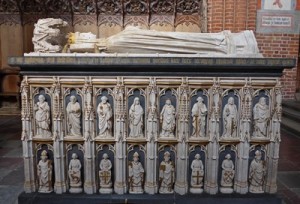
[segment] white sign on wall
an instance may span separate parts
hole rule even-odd
[[[262,18],[262,26],[269,27],[291,27],[292,25],[292,16],[281,16],[263,15]]]

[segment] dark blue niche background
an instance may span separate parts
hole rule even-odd
[[[225,148],[225,150],[220,152],[219,157],[219,166],[218,177],[218,181],[219,185],[221,185],[222,169],[222,163],[226,158],[224,157],[228,154],[232,155],[231,156],[231,160],[233,161],[234,166],[234,170],[236,170],[236,155],[235,151],[232,150],[230,145],[227,145]]]
[[[71,89],[70,91],[70,95],[69,93],[65,98],[65,107],[66,109],[69,102],[70,102],[70,98],[71,96],[75,96],[76,97],[76,101],[80,104],[81,111],[81,115],[80,120],[81,128],[80,132],[82,133],[83,121],[82,122],[83,111],[82,111],[83,109],[82,100],[81,96],[77,94],[75,89]]]
[[[133,91],[133,95],[130,95],[128,98],[128,115],[130,119],[129,112],[129,111],[131,107],[133,104],[134,100],[136,97],[139,98],[140,104],[142,107],[144,111],[143,120],[144,122],[143,127],[145,127],[145,111],[146,113],[145,104],[145,98],[142,94],[141,96],[140,90],[136,89]],[[130,130],[129,126],[128,129]]]
[[[111,180],[113,184],[114,182],[114,167],[115,163],[114,161],[115,155],[113,151],[109,150],[109,145],[103,145],[103,147],[101,151],[100,149],[97,153],[96,164],[96,170],[97,170],[96,174],[96,178],[98,178],[97,186],[98,185],[99,185],[100,180],[99,175],[100,167],[100,163],[103,157],[104,152],[105,153],[108,154],[108,158],[111,162],[112,166],[111,171]]]
[[[223,115],[223,111],[225,106],[228,102],[228,99],[231,97],[235,98],[234,99],[234,104],[236,105],[238,113],[239,111],[239,98],[235,95],[233,90],[229,90],[227,95],[223,97],[222,102],[221,117],[220,126],[221,136],[223,135],[224,127]],[[239,134],[239,132],[236,133]]]
[[[256,145],[254,149],[250,151],[249,156],[249,163],[251,163],[251,162],[255,157],[255,153],[257,150],[261,152],[262,160],[265,160],[265,151],[262,151],[262,149],[261,145]]]
[[[39,95],[43,95],[45,98],[45,102],[47,102],[49,106],[50,110],[50,121],[52,121],[52,116],[51,118],[52,113],[51,106],[52,105],[51,102],[51,97],[47,94],[46,94],[44,89],[40,88],[39,90],[39,94],[35,95],[34,98],[34,105],[38,103],[36,102],[39,102],[39,98],[38,100]],[[52,123],[50,122],[49,128],[50,126],[50,130],[52,133],[51,129],[52,131]],[[35,112],[34,110],[34,114],[35,116]]]
[[[198,144],[198,146],[196,146],[194,151],[190,152],[189,156],[188,173],[188,182],[190,185],[192,172],[191,165],[192,163],[195,158],[196,153],[197,154],[200,154],[200,160],[201,160],[203,164],[203,168],[204,172],[203,182],[205,181],[205,177],[206,171],[205,172],[206,162],[205,164],[206,160],[206,155],[205,151],[201,150],[201,148]]]
[[[132,150],[131,149],[128,153],[128,165],[129,163],[129,162],[133,161],[133,155],[136,151],[139,155],[139,160],[141,163],[145,171],[146,174],[145,158],[145,153],[142,151],[141,151],[139,146],[137,145],[135,145]]]
[[[107,89],[103,89],[100,95],[97,96],[96,101],[97,106],[96,107],[96,113],[97,123],[96,127],[97,135],[99,134],[99,117],[97,112],[98,106],[101,102],[101,97],[106,96],[108,99],[107,103],[109,103],[111,107],[112,111],[112,112],[114,116],[114,102],[113,97],[109,94]],[[111,120],[112,122],[112,135],[114,132],[114,124],[113,126],[114,122],[113,119],[114,117],[112,116]]]
[[[78,158],[76,158],[80,161],[81,165],[81,180],[83,184],[84,182],[84,154],[80,149],[79,151],[78,145],[74,144],[72,145],[72,149],[67,152],[67,160],[68,168],[66,169],[69,169],[69,165],[71,160],[72,160],[72,154],[75,153],[76,153]],[[69,174],[67,174],[68,176],[68,181],[69,179]]]
[[[52,185],[53,185],[55,180],[54,167],[54,160],[53,151],[48,149],[48,146],[46,144],[42,144],[40,149],[36,151],[38,152],[36,154],[37,158],[37,166],[38,164],[41,159],[41,155],[42,151],[46,150],[45,151],[47,152],[48,160],[51,160],[52,168]],[[38,177],[37,178],[38,180]]]
[[[197,99],[198,97],[202,97],[204,101],[203,102],[206,106],[208,110],[208,101],[207,96],[203,95],[203,90],[199,89],[197,92],[197,94],[191,97],[191,101],[190,112],[189,114],[191,115],[189,127],[190,131],[190,136],[193,132],[193,127],[192,122],[193,124],[192,110],[193,106],[197,103]],[[205,132],[206,134],[207,126],[206,124],[205,126]],[[206,122],[207,120],[207,114],[206,116]],[[207,122],[205,123],[207,124]]]
[[[259,100],[261,97],[265,97],[266,99],[266,104],[269,106],[270,105],[269,102],[270,101],[268,96],[266,95],[266,91],[264,90],[260,90],[256,96],[252,99],[252,110],[251,108],[252,113],[252,117],[254,117],[254,115],[253,110],[255,106],[259,101]],[[253,136],[254,127],[254,123],[252,123],[252,125],[250,127],[250,134],[251,132]],[[254,121],[253,119],[252,121]]]

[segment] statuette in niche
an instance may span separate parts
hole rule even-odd
[[[223,112],[223,128],[224,134],[223,132],[223,137],[228,138],[233,138],[237,136],[237,117],[238,111],[237,113],[237,108],[234,102],[234,98],[233,97],[229,97],[228,102],[224,107]]]
[[[99,121],[98,123],[99,131],[99,137],[107,138],[112,137],[112,118],[113,114],[111,106],[108,102],[108,98],[106,96],[102,96],[101,98],[101,102],[99,104],[97,108],[98,117]]]
[[[68,104],[66,109],[67,113],[67,121],[68,135],[73,136],[79,137],[82,136],[81,131],[81,109],[80,105],[77,101],[76,97],[72,95],[71,97],[70,95],[70,101]]]
[[[231,159],[231,155],[229,154],[228,153],[225,157],[225,158],[222,163],[222,171],[221,182],[221,186],[220,191],[223,193],[232,193],[233,191],[233,181],[235,174],[234,165],[232,160]]]
[[[73,153],[72,156],[72,158],[69,164],[69,171],[68,171],[70,182],[70,187],[69,192],[72,193],[80,193],[82,192],[82,188],[81,169],[81,163],[76,153]]]
[[[35,116],[36,126],[36,135],[40,137],[47,138],[51,137],[50,124],[50,108],[48,104],[45,100],[45,99],[44,95],[39,95],[38,98],[39,101],[34,105]]]
[[[202,187],[203,187],[204,168],[202,161],[200,159],[200,154],[196,154],[195,157],[196,158],[192,161],[191,168],[192,169],[191,176],[191,185],[190,192],[193,193],[202,193],[203,191]]]
[[[255,157],[252,161],[250,165],[249,176],[249,181],[250,185],[249,188],[249,192],[254,193],[262,193],[264,192],[263,188],[266,171],[264,163],[261,158],[262,156],[260,151],[258,149],[255,153]]]
[[[100,162],[100,166],[99,164],[100,169],[99,173],[100,183],[100,187],[99,192],[102,193],[112,193],[112,189],[111,172],[112,164],[110,160],[109,159],[108,154],[104,153],[103,156],[102,160]]]
[[[197,103],[194,104],[192,110],[192,116],[193,120],[192,121],[193,128],[192,137],[205,137],[205,130],[206,122],[207,108],[205,104],[202,102],[204,101],[202,97],[198,97],[197,99]]]
[[[52,170],[53,166],[52,165],[52,161],[48,159],[47,153],[46,150],[43,150],[41,154],[41,158],[37,166],[37,171],[39,188],[39,192],[42,193],[49,193],[53,191],[52,182]]]
[[[255,105],[253,109],[254,123],[254,134],[253,132],[254,137],[266,137],[267,135],[267,131],[268,123],[270,119],[270,116],[269,107],[266,103],[266,99],[265,97],[261,97],[259,100],[259,102]]]
[[[144,178],[144,169],[140,161],[139,160],[139,155],[136,151],[133,155],[133,161],[129,162],[128,169],[129,167],[129,179],[128,177],[129,185],[129,193],[136,194],[142,193],[144,192],[143,188]]]
[[[140,104],[140,100],[137,96],[135,99],[134,97],[134,101],[130,108],[129,113],[130,128],[130,132],[129,137],[133,137],[137,138],[140,137],[144,137],[143,128],[143,124],[144,120],[143,119],[144,111],[141,105]]]
[[[160,121],[162,124],[162,130],[160,134],[161,137],[174,137],[175,123],[175,117],[176,111],[174,107],[171,103],[171,99],[167,99],[163,108],[160,114]]]
[[[159,189],[159,193],[164,194],[170,194],[174,192],[173,185],[174,187],[175,177],[175,167],[172,161],[170,161],[170,154],[167,150],[164,154],[164,161],[161,162],[159,168],[159,183],[160,187]]]

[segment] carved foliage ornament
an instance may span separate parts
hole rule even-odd
[[[44,4],[45,4],[45,7],[47,11],[48,12],[52,13],[56,13],[60,14],[62,13],[66,13],[70,12],[70,9],[69,2],[64,0],[46,0]]]
[[[70,2],[73,13],[88,14],[94,14],[96,13],[95,4],[94,0],[71,0]]]
[[[25,13],[37,13],[45,11],[44,1],[38,0],[21,0],[20,2],[20,6],[21,10]]]
[[[175,0],[152,0],[151,3],[151,12],[155,14],[172,14],[174,12]]]
[[[149,6],[148,5],[147,0],[125,0],[124,5],[124,9],[127,14],[132,15],[136,15],[147,14],[149,10]]]
[[[121,0],[98,0],[97,4],[97,8],[100,15],[103,14],[113,15],[116,14],[120,13],[121,7],[122,9]]]
[[[181,14],[188,15],[199,13],[201,2],[202,4],[202,0],[178,0],[177,5],[177,12]]]
[[[18,12],[19,9],[18,8],[17,2],[14,0],[0,0],[0,12]]]

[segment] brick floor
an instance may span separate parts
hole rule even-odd
[[[0,204],[4,204],[17,203],[17,196],[22,192],[23,186],[23,169],[22,148],[20,139],[21,131],[21,122],[19,116],[0,116]],[[300,203],[300,137],[296,137],[282,132],[282,138],[279,163],[278,182],[278,195],[283,199],[285,204],[293,204]]]

